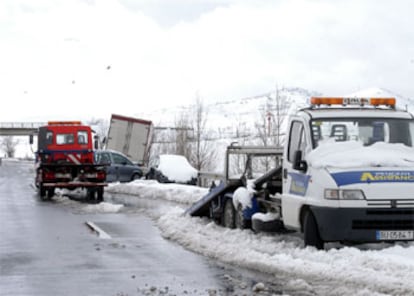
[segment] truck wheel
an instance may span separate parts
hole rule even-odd
[[[104,189],[103,187],[99,187],[98,189],[97,187],[97,198],[98,202],[102,202],[104,200],[103,197],[104,193]]]
[[[41,184],[39,184],[38,192],[40,197],[42,201],[45,201],[46,199],[46,188]]]
[[[305,246],[312,246],[320,250],[324,249],[324,243],[320,236],[317,224],[314,216],[311,211],[307,211],[305,215],[304,222],[304,240]]]
[[[55,193],[55,189],[54,187],[50,187],[47,191],[47,197],[49,200],[53,197]]]
[[[235,214],[235,227],[239,229],[249,229],[251,225],[251,221],[249,220],[244,219],[242,206],[243,205],[239,204]]]
[[[95,189],[91,188],[88,188],[87,191],[87,199],[90,201],[95,201]]]
[[[223,217],[222,222],[223,220],[223,226],[229,228],[234,229],[235,227],[235,211],[232,200],[230,199],[228,199],[225,204],[223,213]]]
[[[215,210],[215,206],[213,202],[211,202],[209,206],[209,218],[213,220],[216,225],[220,225],[222,224],[221,222],[223,217],[222,216],[224,215],[217,214]]]

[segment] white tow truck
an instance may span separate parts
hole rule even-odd
[[[391,241],[414,241],[414,116],[406,111],[396,109],[396,100],[392,98],[342,98],[312,97],[310,107],[300,110],[290,117],[285,147],[256,147],[228,146],[226,158],[226,180],[217,186],[211,188],[210,192],[185,212],[192,216],[208,216],[224,226],[244,228],[251,227],[255,230],[273,231],[302,231],[305,244],[323,250],[325,242],[357,243]],[[232,178],[230,163],[231,155],[244,156],[245,162],[245,171],[242,177]],[[263,170],[264,162],[268,168],[272,156],[272,168],[258,176],[251,172],[254,168]],[[266,162],[252,160],[256,157],[266,158]]]

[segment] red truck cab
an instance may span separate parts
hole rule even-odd
[[[39,189],[40,196],[50,198],[54,195],[55,188],[65,188],[69,189],[82,188],[86,188],[88,193],[88,197],[92,199],[103,200],[103,188],[107,185],[105,182],[106,174],[104,166],[95,164],[94,161],[94,146],[96,146],[91,127],[78,121],[59,122],[53,121],[39,128],[38,137],[38,149],[36,155],[36,161],[37,165],[36,174],[36,185]]]

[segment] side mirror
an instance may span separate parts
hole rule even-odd
[[[99,137],[98,136],[94,136],[94,149],[97,150],[99,149]]]
[[[29,134],[29,141],[30,145],[33,145],[34,141],[34,138],[32,133],[30,136]]]
[[[302,151],[300,150],[296,150],[294,154],[293,165],[293,169],[301,171],[305,173],[306,172],[308,167],[306,161],[302,160]]]

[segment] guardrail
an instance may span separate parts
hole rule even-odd
[[[37,134],[38,130],[40,126],[46,125],[46,123],[42,122],[0,122],[0,136],[20,136]]]
[[[198,175],[198,180],[197,185],[201,187],[210,187],[213,181],[224,181],[225,179],[225,178],[224,174],[207,172],[199,172]]]
[[[13,128],[20,128],[29,129],[40,128],[38,127],[48,124],[44,122],[0,122],[0,128],[4,128],[8,129]]]

